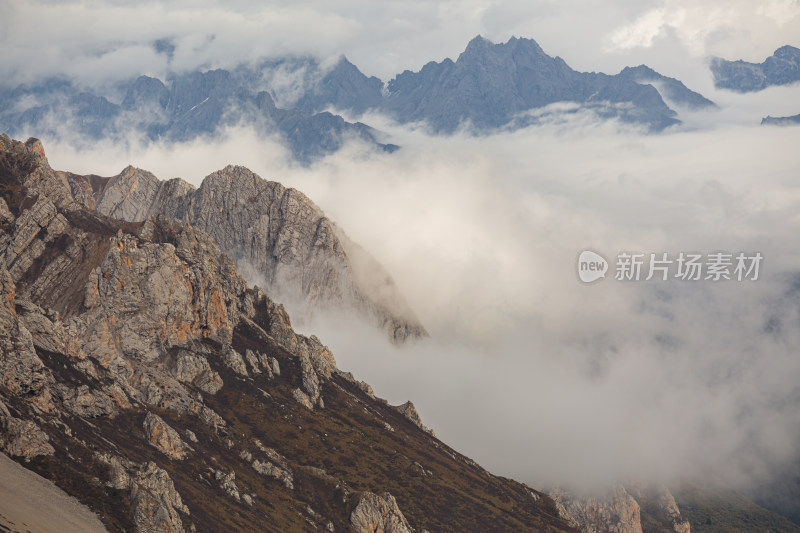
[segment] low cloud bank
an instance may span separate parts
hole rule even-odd
[[[163,147],[128,144],[124,150],[112,145],[77,151],[56,139],[45,140],[52,166],[77,172],[112,175],[130,163],[150,170],[163,179],[179,176],[193,183],[229,163],[244,164],[262,176],[300,189],[387,267],[432,338],[400,348],[389,345],[380,332],[355,320],[321,316],[298,327],[319,337],[332,348],[340,366],[372,384],[378,394],[396,404],[412,398],[427,424],[444,440],[492,470],[534,484],[604,483],[618,479],[666,480],[709,473],[744,486],[797,458],[800,447],[800,391],[795,381],[800,372],[800,251],[795,244],[800,227],[800,185],[796,181],[800,128],[742,127],[720,119],[713,127],[648,136],[579,113],[549,125],[490,136],[428,137],[422,129],[400,128],[378,117],[369,118],[404,148],[393,154],[380,154],[356,142],[306,169],[290,164],[281,145],[241,128],[226,129],[217,139]],[[618,252],[666,253],[759,252],[764,256],[759,281],[615,281],[611,275],[593,285],[583,285],[575,274],[577,254],[591,247],[613,260]]]

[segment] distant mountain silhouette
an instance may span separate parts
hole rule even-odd
[[[558,102],[574,103],[572,110],[589,109],[601,118],[637,124],[653,132],[681,123],[673,106],[694,109],[714,106],[713,102],[687,88],[682,82],[662,75],[644,65],[626,69],[615,75],[574,71],[561,58],[548,56],[533,39],[515,38],[497,45],[479,36],[471,40],[456,61],[429,62],[418,72],[405,71],[385,84],[379,78],[366,76],[343,56],[332,65],[310,57],[273,58],[227,70],[211,70],[168,75],[166,81],[147,76],[118,81],[116,100],[100,87],[86,87],[78,81],[51,79],[32,85],[0,88],[0,130],[13,135],[55,136],[68,130],[72,139],[128,138],[132,134],[153,142],[184,141],[215,134],[220,127],[243,124],[255,127],[260,134],[280,137],[296,159],[305,164],[339,149],[348,139],[358,138],[390,152],[398,147],[382,142],[380,133],[364,123],[345,121],[336,111],[359,116],[372,109],[403,123],[425,122],[434,133],[448,134],[464,128],[473,133],[488,133],[500,128],[513,129],[528,126],[538,121],[533,111]]]
[[[761,63],[752,63],[741,60],[731,61],[715,57],[710,64],[716,87],[741,92],[748,92],[759,91],[770,86],[791,84],[800,80],[800,49],[788,45],[777,49],[774,54]]]

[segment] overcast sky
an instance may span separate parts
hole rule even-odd
[[[272,2],[268,1],[180,1],[170,2],[126,1],[92,2],[0,0],[0,44],[4,52],[0,62],[0,79],[15,80],[62,73],[89,81],[125,74],[162,75],[166,70],[223,67],[265,55],[309,53],[325,57],[345,54],[365,73],[387,80],[406,69],[417,70],[428,61],[457,57],[471,38],[479,34],[498,43],[514,36],[534,38],[548,54],[562,56],[574,69],[615,73],[625,66],[646,63],[665,74],[699,84],[707,74],[701,62],[710,55],[760,61],[784,44],[800,45],[800,3],[796,0],[602,0],[554,0],[460,1],[424,0],[380,1],[373,0]],[[152,50],[152,41],[169,38],[176,48],[171,59]]]
[[[536,39],[550,55],[560,55],[575,69],[616,72],[626,65],[646,63],[665,74],[678,77],[722,106],[721,112],[680,115],[689,128],[650,137],[579,112],[560,123],[482,138],[457,135],[438,139],[372,115],[363,120],[387,132],[404,148],[394,154],[377,154],[356,143],[306,169],[291,165],[281,144],[236,127],[219,133],[217,139],[169,146],[92,142],[90,151],[77,150],[62,138],[43,139],[54,168],[112,176],[131,163],[165,178],[182,177],[198,185],[204,176],[231,163],[246,165],[264,177],[301,189],[348,233],[386,265],[433,337],[398,351],[368,327],[322,322],[299,325],[331,346],[340,364],[394,403],[414,399],[424,419],[444,440],[497,472],[536,484],[692,475],[709,468],[741,483],[797,460],[800,424],[797,387],[800,320],[795,283],[800,261],[795,238],[800,233],[799,128],[760,128],[760,117],[800,113],[797,85],[743,96],[712,89],[705,62],[709,55],[760,61],[782,44],[800,45],[800,4],[796,1],[616,1],[583,0],[494,2],[395,1],[295,2],[288,6],[270,2],[169,2],[48,3],[7,1],[0,8],[0,79],[24,81],[60,72],[93,83],[111,77],[230,65],[268,55],[301,52],[333,57],[343,52],[366,73],[387,80],[400,71],[459,54],[476,34],[501,42],[513,35]],[[760,251],[766,256],[763,278],[757,283],[623,284],[609,280],[588,288],[577,281],[575,255],[586,246],[603,252]],[[155,51],[151,43],[168,37],[175,46],[171,59]]]

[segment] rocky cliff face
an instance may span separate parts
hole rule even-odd
[[[660,528],[677,533],[691,533],[690,523],[681,513],[671,492],[666,486],[659,484],[645,486],[641,485],[629,485],[627,489],[631,496],[636,500],[640,507],[640,513],[642,520],[643,531],[646,532]]]
[[[125,221],[139,222],[159,213],[207,232],[221,249],[233,258],[241,271],[280,300],[302,303],[297,308],[308,315],[319,309],[348,308],[360,311],[384,329],[395,343],[427,334],[400,294],[390,276],[377,261],[347,237],[341,229],[330,221],[318,207],[299,191],[286,188],[279,183],[264,180],[244,167],[229,166],[206,177],[198,190],[180,179],[163,182],[148,172],[131,167],[109,180],[95,195],[97,212]]]
[[[639,505],[622,485],[616,484],[604,496],[580,497],[559,489],[551,492],[562,517],[566,518],[571,525],[584,533],[642,533]]]
[[[549,493],[554,500],[561,516],[582,533],[650,533],[660,532],[691,533],[690,523],[681,514],[670,491],[663,485],[642,486],[638,485],[624,486],[618,483],[608,489],[604,494],[580,495],[557,488]]]
[[[376,532],[393,533],[412,533],[407,521],[398,507],[395,498],[387,492],[381,496],[370,493],[366,493],[361,496],[357,505],[351,514],[351,523],[353,531],[360,533],[372,533]]]
[[[207,232],[159,214],[134,223],[109,218],[86,208],[82,195],[73,195],[75,178],[52,171],[37,140],[21,143],[0,135],[0,197],[3,203],[0,231],[0,449],[91,507],[110,530],[119,531],[440,531],[571,531],[550,498],[521,484],[493,476],[440,442],[404,414],[368,392],[372,390],[337,369],[333,355],[318,339],[295,334],[286,311],[261,290],[251,288]]]

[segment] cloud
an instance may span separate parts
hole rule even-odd
[[[741,127],[722,120],[702,129],[647,136],[577,114],[549,125],[486,137],[431,137],[419,129],[399,127],[378,116],[369,117],[404,147],[394,154],[380,154],[357,142],[306,169],[290,165],[281,146],[242,128],[227,128],[210,145],[201,140],[168,148],[130,143],[126,147],[100,146],[78,152],[55,140],[44,145],[55,168],[114,175],[130,162],[150,170],[163,179],[178,176],[193,182],[229,163],[244,164],[263,176],[302,190],[359,243],[385,264],[432,337],[399,350],[385,341],[381,333],[350,318],[321,316],[297,326],[329,343],[341,367],[372,384],[378,394],[395,403],[413,399],[424,419],[444,440],[492,470],[533,484],[602,483],[622,478],[662,480],[711,472],[743,487],[780,465],[797,461],[800,413],[796,408],[800,311],[796,294],[800,253],[793,244],[800,227],[800,190],[795,181],[800,128]],[[619,251],[664,252],[760,251],[766,259],[758,282],[619,282],[609,278],[587,287],[579,282],[575,269],[577,253],[589,247],[612,259]]]
[[[613,46],[612,49],[627,49],[637,47],[648,47],[652,45],[654,40],[661,35],[667,26],[665,19],[666,12],[663,8],[647,11],[631,24],[626,25],[618,29],[611,35],[610,39]]]
[[[290,178],[390,268],[434,339],[400,353],[339,326],[315,326],[342,363],[396,403],[411,396],[428,422],[447,440],[493,470],[532,482],[606,480],[610,478],[685,475],[710,469],[738,482],[776,462],[792,460],[797,452],[797,413],[785,403],[795,395],[797,304],[789,292],[800,258],[792,247],[800,190],[791,184],[797,161],[788,152],[799,131],[739,128],[644,137],[596,125],[568,133],[548,128],[486,138],[407,139],[399,161],[346,163],[335,156],[310,173]],[[752,284],[624,284],[608,280],[589,288],[578,283],[574,268],[576,252],[591,246],[613,257],[618,251],[761,251],[768,259],[764,279]],[[782,334],[765,333],[766,323],[780,316]]]
[[[623,22],[609,34],[606,50],[610,51],[652,47],[656,40],[673,37],[695,56],[718,55],[731,59],[752,58],[759,62],[782,44],[795,43],[800,16],[800,3],[790,0],[774,0],[756,3],[740,1],[722,3],[713,1],[689,2],[682,0],[665,0],[661,5],[647,10],[631,21]]]

